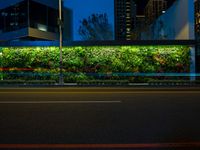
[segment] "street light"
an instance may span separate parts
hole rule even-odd
[[[60,33],[59,38],[59,43],[60,57],[60,68],[59,83],[60,85],[64,85],[63,74],[63,62],[62,53],[62,49],[63,45],[62,44],[63,40],[62,33],[62,25],[63,27],[62,23],[63,25],[62,20],[62,0],[59,0],[59,17],[58,21],[59,29],[59,35]]]

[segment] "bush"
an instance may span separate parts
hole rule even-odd
[[[184,72],[189,72],[190,58],[189,51],[189,47],[185,46],[84,46],[76,46],[72,47],[63,47],[63,69],[65,77],[64,78],[65,82],[75,82],[83,80],[97,80],[101,79],[114,80],[129,80],[132,82],[140,80],[140,77],[134,77],[127,74],[122,76],[113,74],[118,73],[161,73],[170,72],[177,73]],[[1,48],[3,54],[0,58],[1,66],[8,69],[4,73],[4,79],[19,79],[50,80],[54,80],[58,81],[59,75],[59,47],[7,47],[5,48]],[[2,77],[1,73],[0,77]]]

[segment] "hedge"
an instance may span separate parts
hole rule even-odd
[[[127,79],[127,77],[112,76],[113,73],[164,73],[169,72],[178,73],[182,72],[186,73],[190,71],[190,54],[188,46],[73,46],[69,47],[63,47],[63,69],[65,77],[65,82],[85,80],[103,79],[107,78],[116,80],[117,79],[121,80],[123,79]],[[47,80],[45,79],[58,80],[59,70],[59,47],[5,47],[1,48],[2,54],[0,57],[0,64],[4,69],[4,79],[11,79],[16,78],[23,79],[30,78]],[[97,75],[99,74],[110,74],[108,73],[112,74],[104,77]],[[129,77],[128,80],[134,80],[136,77]],[[92,73],[94,75],[87,75]]]

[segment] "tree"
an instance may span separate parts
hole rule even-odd
[[[80,20],[81,24],[78,31],[79,33],[79,34],[83,40],[112,40],[113,38],[113,33],[111,25],[109,24],[108,17],[106,13],[102,14],[93,14],[86,19]]]

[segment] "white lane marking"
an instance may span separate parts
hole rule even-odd
[[[0,101],[0,104],[107,104],[111,103],[109,104],[116,103],[122,103],[122,101]]]

